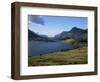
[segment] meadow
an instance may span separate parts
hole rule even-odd
[[[81,64],[87,64],[87,47],[85,46],[86,47],[82,47],[75,49],[69,50],[65,50],[57,52],[50,53],[42,55],[36,56],[32,56],[28,57],[28,66],[43,66],[58,65],[66,65]]]

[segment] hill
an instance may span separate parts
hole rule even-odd
[[[29,40],[37,41],[50,42],[52,42],[52,40],[45,36],[39,35],[36,33],[28,29],[28,40],[31,41]]]
[[[72,39],[82,41],[86,41],[87,43],[87,29],[85,30],[75,27],[74,27],[69,31],[65,31],[57,35],[56,34],[54,38],[57,40],[61,40]]]

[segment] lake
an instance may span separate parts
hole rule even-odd
[[[69,49],[71,49],[81,46],[77,44],[78,45],[73,44],[75,45],[69,44],[68,44],[61,42],[39,42],[29,41],[28,44],[28,56],[36,56],[37,55],[50,53],[59,51]]]

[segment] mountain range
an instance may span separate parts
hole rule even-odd
[[[45,35],[40,35],[28,29],[28,40],[42,41],[59,41],[69,39],[82,40],[87,41],[87,33],[88,29],[84,29],[86,30],[82,29],[75,27],[74,27],[69,31],[64,31],[58,34],[53,37],[52,38]]]
[[[65,31],[57,35],[56,34],[54,38],[58,40],[72,39],[80,40],[83,39],[87,39],[87,29],[85,30],[75,27],[74,27],[69,31]]]
[[[52,42],[54,40],[52,40],[45,35],[40,35],[28,29],[28,40],[39,41],[43,41],[48,42],[48,41]]]

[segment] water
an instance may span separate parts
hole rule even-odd
[[[80,46],[78,45],[67,44],[60,42],[39,42],[29,41],[28,44],[28,56],[33,56],[37,55],[50,53],[59,51],[67,49],[70,49]]]

